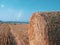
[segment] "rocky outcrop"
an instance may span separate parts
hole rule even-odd
[[[60,12],[37,12],[39,13],[34,13],[31,18],[30,21],[29,30],[28,31],[29,35],[29,39],[30,45],[60,45]]]

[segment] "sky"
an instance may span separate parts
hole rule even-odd
[[[30,18],[34,12],[40,12],[53,11],[60,11],[60,0],[0,0],[0,20],[5,21],[22,21],[26,22],[30,20]]]

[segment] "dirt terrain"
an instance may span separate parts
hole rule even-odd
[[[27,30],[28,30],[28,24],[0,24],[0,45],[29,45],[29,38],[28,38],[28,33]],[[11,38],[9,38],[9,35]],[[12,37],[13,37],[13,40],[12,40]],[[12,41],[13,43],[11,43]],[[7,40],[7,41],[6,40]],[[9,41],[8,40],[9,40]],[[11,41],[10,40],[11,40]],[[8,42],[8,43],[7,43]]]

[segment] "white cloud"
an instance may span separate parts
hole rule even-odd
[[[17,18],[21,18],[21,17],[23,13],[24,12],[20,11],[17,16],[19,17]]]
[[[1,4],[1,8],[4,8],[6,6],[3,4]]]
[[[0,19],[2,20],[9,21],[13,20],[11,21],[21,21],[23,19],[24,11],[25,10],[19,10],[8,8],[0,8]],[[1,5],[0,4],[0,6],[1,6]],[[2,5],[2,7],[3,7],[3,6]]]
[[[8,14],[14,17],[13,17],[15,21],[18,21],[21,20],[23,18],[23,14],[24,14],[23,10],[15,10],[15,9],[10,9],[10,8],[8,8]],[[14,16],[13,16],[14,15]]]
[[[24,13],[21,9],[16,16],[17,16],[16,19],[16,21],[22,20],[23,16],[23,12]]]

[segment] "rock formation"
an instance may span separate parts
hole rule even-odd
[[[30,21],[29,30],[28,31],[29,35],[29,39],[30,45],[60,45],[60,12],[36,12],[38,13],[34,13],[31,18]]]

